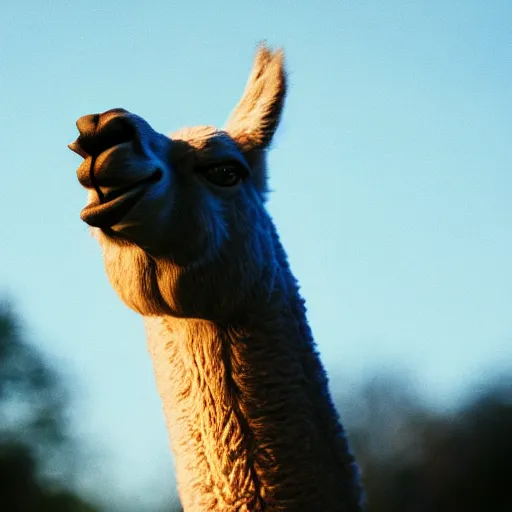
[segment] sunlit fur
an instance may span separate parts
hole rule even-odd
[[[185,511],[332,511],[351,512],[360,510],[360,491],[356,468],[328,390],[327,380],[314,346],[303,303],[274,226],[265,206],[267,187],[265,154],[280,119],[286,90],[283,54],[260,46],[244,94],[222,131],[211,127],[185,128],[167,138],[155,133],[141,118],[131,117],[144,158],[143,168],[162,170],[162,179],[150,187],[142,200],[110,232],[92,228],[103,249],[106,270],[113,287],[126,304],[144,317],[152,360],[175,456],[179,491]],[[208,183],[197,169],[223,161],[234,161],[250,172],[246,180],[231,189],[220,189]],[[123,153],[119,150],[114,172],[136,173],[134,146],[127,145]]]

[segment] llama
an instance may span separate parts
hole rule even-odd
[[[108,279],[123,302],[142,316],[175,461],[179,493],[185,511],[293,511],[352,512],[360,510],[361,493],[357,468],[329,392],[327,379],[314,344],[303,301],[273,223],[265,207],[267,191],[266,153],[282,112],[287,87],[283,53],[261,46],[257,52],[245,91],[223,130],[208,126],[182,129],[168,137],[155,132],[145,120],[120,108],[78,119],[79,138],[68,147],[85,158],[77,171],[78,180],[88,191],[88,202],[81,215],[101,245]]]

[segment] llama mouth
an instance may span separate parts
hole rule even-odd
[[[125,215],[134,207],[145,194],[150,185],[160,180],[161,175],[161,171],[157,171],[149,177],[137,183],[111,191],[104,195],[103,194],[101,199],[90,204],[83,208],[80,214],[80,218],[90,226],[101,228],[109,228],[120,222]]]

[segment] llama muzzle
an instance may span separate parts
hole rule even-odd
[[[91,114],[80,117],[76,123],[80,136],[67,147],[85,159],[77,170],[77,177],[82,186],[91,191],[88,204],[81,212],[81,220],[94,227],[109,228],[120,221],[144,195],[148,188],[162,178],[162,171],[154,166],[154,159],[150,158],[151,144],[163,137],[155,132],[143,119],[123,109],[117,108],[98,114]]]

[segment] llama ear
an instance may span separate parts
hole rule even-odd
[[[248,152],[255,149],[265,149],[271,141],[280,119],[283,108],[286,91],[286,74],[284,68],[284,55],[282,49],[274,52],[262,43],[256,54],[251,72],[242,97],[230,116],[224,128],[237,143],[243,152]]]

